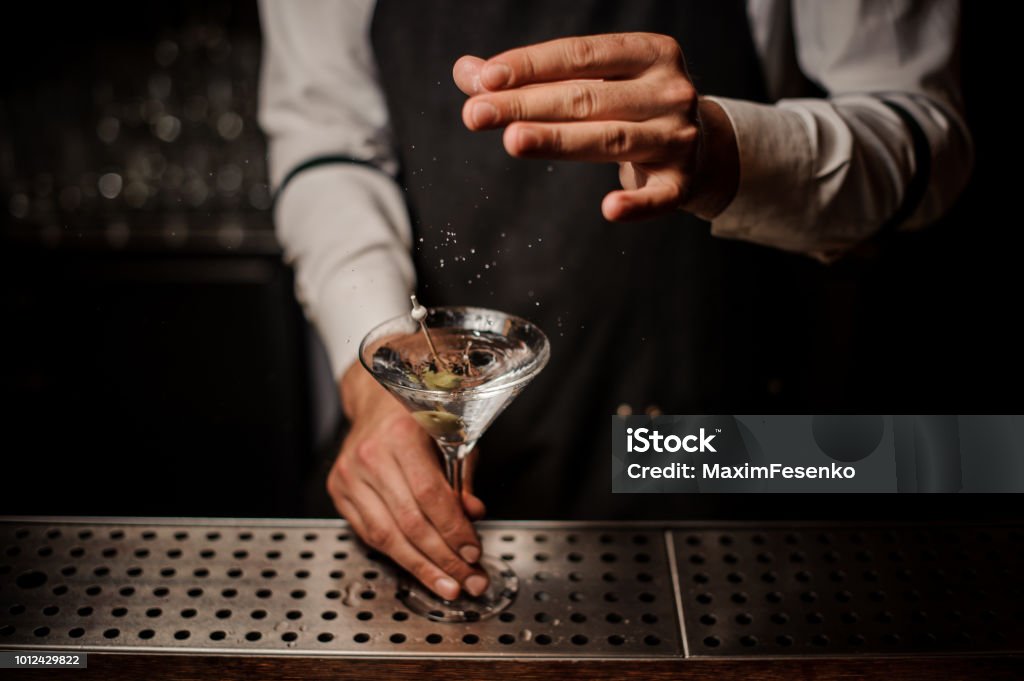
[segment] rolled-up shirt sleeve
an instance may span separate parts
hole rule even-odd
[[[797,59],[804,74],[827,92],[826,99],[784,99],[771,106],[713,96],[729,117],[736,133],[740,159],[740,180],[735,198],[712,222],[712,233],[830,259],[860,243],[897,217],[903,230],[921,227],[944,215],[966,184],[973,161],[973,147],[962,113],[957,64],[959,3],[954,0],[793,0],[792,23]]]
[[[268,138],[271,184],[278,193],[275,208],[276,233],[289,263],[295,268],[297,297],[326,344],[334,374],[339,377],[357,358],[358,345],[366,332],[376,324],[405,311],[415,278],[411,255],[411,228],[401,190],[393,178],[397,166],[386,106],[378,83],[368,33],[374,5],[373,0],[306,0],[298,1],[260,0],[264,50],[260,90],[260,122]]]

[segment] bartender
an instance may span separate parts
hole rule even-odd
[[[813,411],[819,390],[842,391],[841,372],[817,372],[815,360],[841,367],[845,353],[822,328],[849,313],[850,295],[837,300],[828,263],[895,230],[920,228],[945,213],[967,182],[973,156],[956,78],[959,5],[953,0],[755,0],[716,3],[582,0],[563,5],[540,2],[265,0],[260,4],[265,41],[260,118],[268,137],[278,236],[296,273],[297,295],[326,344],[350,428],[326,484],[337,509],[368,544],[386,553],[442,597],[482,593],[487,579],[474,565],[481,547],[469,521],[484,515],[484,499],[498,517],[585,518],[688,517],[690,495],[611,495],[608,463],[608,416],[617,413],[762,413],[781,410]],[[475,484],[460,501],[447,486],[432,442],[407,413],[356,361],[358,342],[378,322],[407,312],[413,289],[426,304],[484,306],[529,318],[550,336],[553,354],[546,370],[489,429],[476,464]]]

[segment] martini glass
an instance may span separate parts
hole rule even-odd
[[[461,502],[466,458],[491,423],[544,367],[550,355],[548,339],[537,327],[524,319],[492,310],[470,307],[440,307],[423,310],[426,315],[420,322],[408,314],[389,320],[371,330],[361,343],[359,354],[363,366],[410,411],[415,420],[432,436],[440,449],[448,481]],[[399,599],[412,611],[436,621],[453,622],[474,621],[495,615],[512,603],[518,590],[518,579],[508,563],[485,553],[477,565],[488,574],[489,586],[483,594],[474,598],[463,591],[454,601],[440,598],[407,574],[400,582]]]

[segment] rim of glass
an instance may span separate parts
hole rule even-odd
[[[498,315],[507,319],[531,326],[539,335],[542,341],[542,346],[536,355],[533,363],[525,373],[514,380],[498,385],[484,384],[478,387],[454,391],[404,386],[378,377],[367,364],[364,351],[367,345],[367,340],[379,329],[402,319],[411,319],[409,313],[390,318],[376,325],[366,333],[359,345],[358,352],[360,363],[377,381],[394,387],[398,390],[436,396],[457,394],[474,396],[485,395],[510,389],[530,380],[546,366],[550,353],[550,343],[547,336],[540,327],[525,318],[491,309],[468,306],[439,306],[427,308],[428,314],[437,311],[447,311],[488,315]]]

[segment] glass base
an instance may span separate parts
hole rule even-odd
[[[455,600],[445,600],[433,593],[412,577],[405,575],[400,580],[398,598],[412,612],[438,622],[467,622],[487,619],[505,610],[515,599],[519,586],[518,578],[508,564],[494,556],[483,555],[477,566],[485,571],[490,579],[487,590],[476,598],[463,591]]]

